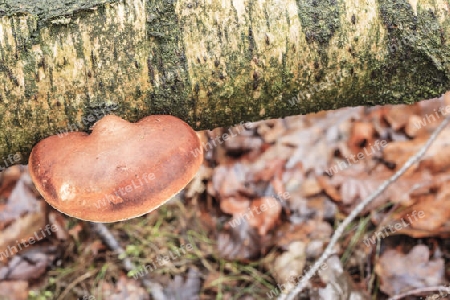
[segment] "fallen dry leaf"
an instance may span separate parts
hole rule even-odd
[[[269,120],[256,124],[257,132],[263,139],[265,143],[274,143],[279,137],[283,135],[286,130],[286,125],[284,120],[282,119],[271,119],[273,120]]]
[[[220,207],[222,211],[226,213],[236,215],[233,217],[239,217],[240,214],[244,214],[245,213],[249,210],[250,206],[250,200],[247,198],[238,195],[234,197],[221,198],[220,203]]]
[[[286,251],[293,242],[302,241],[307,245],[306,249],[307,257],[310,258],[314,257],[315,258],[322,254],[323,246],[329,239],[333,231],[333,229],[328,222],[316,220],[308,220],[307,222],[294,225],[289,223],[285,223],[276,230],[274,238],[276,241],[275,245]]]
[[[48,217],[49,223],[55,230],[54,234],[58,240],[62,240],[64,241],[69,239],[69,233],[66,229],[66,224],[68,221],[67,219],[63,217],[63,215],[55,210],[53,210],[48,213]]]
[[[322,189],[317,180],[316,177],[309,177],[301,183],[301,188],[300,188],[302,196],[305,197],[310,197],[319,194],[322,190]]]
[[[426,168],[434,172],[440,172],[448,170],[450,167],[450,128],[445,128],[426,153],[420,162],[410,169],[409,173],[419,168]],[[397,169],[401,168],[407,160],[421,149],[428,139],[428,137],[424,137],[422,138],[417,138],[413,140],[402,141],[389,143],[383,150],[383,159],[386,161],[395,165]]]
[[[232,260],[241,260],[245,261],[254,258],[261,253],[261,238],[255,228],[251,227],[247,221],[243,221],[239,219],[240,221],[219,233],[217,240],[217,247],[221,257]]]
[[[373,126],[370,122],[364,121],[355,121],[353,124],[348,142],[348,146],[352,153],[356,154],[362,151],[366,147],[370,144],[374,144],[375,134],[375,130]]]
[[[348,213],[358,204],[374,192],[378,187],[392,176],[392,171],[385,169],[381,171],[370,173],[365,170],[364,166],[359,165],[353,165],[336,174],[331,178],[323,176],[318,178],[318,182],[325,192],[328,195],[345,211]],[[414,191],[415,184],[430,180],[432,177],[428,172],[422,172],[408,176],[404,176],[397,180],[395,184],[388,187],[385,191],[363,210],[362,214],[365,214],[375,208],[385,204],[389,200],[395,203],[412,204],[411,195]]]
[[[23,280],[17,280],[15,281],[8,281],[0,282],[0,299],[3,300],[24,300],[28,299],[28,282]]]
[[[350,275],[345,272],[339,258],[334,255],[327,259],[323,266],[319,269],[318,274],[320,278],[325,285],[324,287],[313,287],[311,293],[311,299],[314,300],[343,299],[362,300],[368,300],[372,298],[363,291],[358,290]]]
[[[289,245],[287,250],[277,257],[273,263],[273,275],[277,282],[281,283],[288,282],[293,277],[298,277],[301,275],[306,264],[306,243],[299,241],[294,241]]]
[[[238,163],[231,166],[220,166],[214,169],[212,180],[208,186],[208,191],[210,195],[217,197],[223,198],[233,196],[237,194],[247,195],[247,196],[255,194],[251,189],[245,186],[246,179],[246,175],[248,172],[249,167],[244,164]]]
[[[38,201],[30,189],[31,180],[27,173],[23,173],[12,191],[7,204],[0,212],[0,252],[9,253],[8,256],[13,255],[19,251],[18,241],[28,241],[31,237],[35,242],[45,238],[48,234],[44,231],[42,231],[46,224],[46,216],[45,212],[47,204],[43,201]],[[4,258],[0,256],[0,261]]]
[[[400,253],[396,250],[388,250],[382,254],[376,264],[375,271],[380,278],[381,284],[380,289],[390,296],[396,295],[414,289],[431,286],[438,286],[443,284],[444,276],[444,259],[440,258],[430,259],[430,255],[428,247],[424,245],[417,245],[407,254]]]
[[[421,238],[433,236],[450,237],[450,186],[445,182],[436,194],[427,194],[421,197],[417,197],[415,202],[412,206],[402,209],[397,213],[392,216],[393,221],[391,223],[401,220],[410,225],[407,226],[402,226],[402,229],[395,233],[406,234],[415,238]]]
[[[132,300],[149,300],[150,298],[147,291],[141,287],[139,282],[133,279],[128,278],[124,275],[120,275],[117,284],[114,286],[110,284],[105,282],[101,282],[100,287],[101,285],[102,292],[104,299],[117,300],[129,299]]]
[[[416,115],[411,115],[408,120],[408,122],[405,127],[405,132],[408,136],[412,138],[420,135],[422,131],[426,130],[426,127],[420,127],[419,128],[418,123],[419,125],[422,119],[420,116]],[[424,134],[423,132],[422,135]]]
[[[264,235],[273,228],[279,221],[280,215],[282,208],[280,203],[273,197],[261,197],[263,198],[258,198],[252,201],[250,208],[252,215],[247,220],[251,226],[255,227],[260,235]]]
[[[8,168],[1,172],[0,173],[0,198],[9,198],[12,191],[15,185],[17,180],[19,180],[20,177],[22,172],[21,170],[21,166],[19,165],[15,165]]]
[[[286,159],[282,158],[276,158],[268,159],[262,154],[260,161],[264,161],[264,164],[258,164],[258,161],[252,165],[252,169],[253,173],[251,179],[256,182],[259,181],[270,181],[277,174],[281,173],[286,162]],[[263,166],[265,167],[257,169],[257,166]]]
[[[0,265],[0,280],[24,280],[37,279],[41,277],[52,263],[56,257],[57,247],[53,246],[49,246],[35,246],[24,249],[20,254],[14,256],[9,260],[8,264],[2,267]]]
[[[386,120],[395,131],[398,131],[403,128],[407,125],[411,116],[418,114],[420,114],[421,108],[416,105],[394,105],[396,106],[391,106],[386,109],[386,114],[383,116]]]
[[[329,162],[335,151],[341,146],[340,141],[344,135],[348,134],[344,131],[349,130],[349,121],[362,112],[362,108],[353,108],[345,111],[344,110],[330,111],[325,114],[327,117],[318,118],[316,115],[307,115],[305,119],[312,123],[310,127],[306,127],[301,130],[298,128],[292,128],[286,132],[285,136],[280,137],[278,143],[292,147],[296,147],[294,152],[286,164],[287,170],[301,164],[305,173],[313,170],[315,174],[322,174],[327,168]]]
[[[164,289],[164,293],[167,300],[171,300],[188,299],[197,300],[201,298],[199,297],[200,291],[200,272],[192,267],[188,272],[186,280],[183,280],[182,276],[176,275],[174,279],[168,284],[167,288]]]

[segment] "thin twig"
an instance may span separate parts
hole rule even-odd
[[[415,295],[427,292],[439,292],[444,291],[448,294],[444,295],[446,296],[450,294],[450,288],[443,286],[439,286],[441,287],[427,287],[419,288],[400,294],[392,297],[387,300],[399,300],[407,296]]]
[[[118,254],[119,258],[122,258],[123,268],[128,272],[134,269],[134,266],[130,259],[128,258],[124,249],[120,246],[118,242],[109,230],[104,224],[100,223],[89,222],[92,228],[101,238],[109,248]],[[148,289],[155,300],[164,300],[166,299],[163,292],[163,288],[159,284],[151,282],[150,280],[141,277],[141,281],[145,288]]]
[[[362,212],[364,208],[368,205],[383,192],[412,166],[420,160],[437,137],[448,124],[450,121],[450,114],[444,120],[436,129],[422,148],[404,164],[405,165],[390,178],[383,183],[376,191],[355,207],[355,208],[339,226],[336,230],[323,254],[302,278],[297,286],[290,291],[289,294],[281,294],[277,300],[293,300],[295,296],[303,290],[314,275],[330,255],[334,254],[334,248],[340,238],[349,224]]]
[[[79,277],[65,288],[64,292],[57,298],[57,300],[61,300],[66,299],[67,294],[79,283],[92,276],[94,274],[90,272],[88,272]]]

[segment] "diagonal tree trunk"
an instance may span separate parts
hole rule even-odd
[[[149,114],[171,114],[181,118],[198,130],[235,124],[240,122],[334,109],[345,106],[408,103],[439,95],[450,88],[450,0],[281,0],[126,0],[116,1],[62,0],[4,0],[0,5],[0,144],[0,167],[8,166],[10,160],[25,162],[33,145],[41,139],[65,129],[86,130],[108,110],[133,122]]]

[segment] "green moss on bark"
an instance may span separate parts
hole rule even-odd
[[[77,11],[84,10],[88,10],[101,4],[117,2],[114,0],[79,0],[75,1],[71,0],[32,0],[34,1],[26,0],[5,0],[0,3],[0,17],[5,16],[10,16],[24,13],[28,13],[37,16],[37,18],[43,21],[58,17],[62,20],[62,16],[69,15]]]
[[[297,0],[299,11],[299,16],[302,23],[302,29],[308,43],[312,43],[316,42],[322,45],[328,45],[330,40],[334,35],[340,26],[339,15],[340,14],[338,0]]]
[[[388,101],[394,103],[413,103],[419,97],[433,97],[442,93],[449,88],[449,53],[441,39],[441,27],[437,21],[433,11],[418,9],[417,16],[408,2],[404,0],[394,2],[385,0],[379,0],[380,12],[388,33],[387,45],[389,56],[385,62],[374,66],[370,74],[370,80],[364,89],[368,92],[373,89],[380,88],[386,93],[380,96],[385,99],[379,99],[376,103],[384,103]]]
[[[182,118],[191,123],[195,122],[195,116],[187,116],[185,108],[191,106],[193,99],[189,96],[191,88],[191,84],[187,75],[187,62],[184,53],[184,47],[182,41],[182,32],[181,32],[178,18],[175,12],[175,3],[172,1],[163,2],[147,1],[147,37],[149,41],[150,54],[147,60],[147,64],[148,76],[153,89],[147,93],[147,103],[149,110],[146,112],[141,112],[141,116],[149,115],[150,110],[152,114],[171,114]]]

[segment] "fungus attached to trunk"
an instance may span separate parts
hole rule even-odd
[[[130,123],[116,116],[108,115],[96,123],[90,136],[83,132],[72,132],[62,137],[52,136],[41,141],[33,148],[29,160],[29,168],[31,176],[38,190],[48,203],[61,212],[80,219],[97,222],[113,222],[137,217],[152,211],[167,201],[187,185],[196,173],[202,163],[202,155],[193,156],[197,149],[202,150],[198,136],[192,128],[180,119],[167,115],[157,115],[149,116],[135,123]]]

